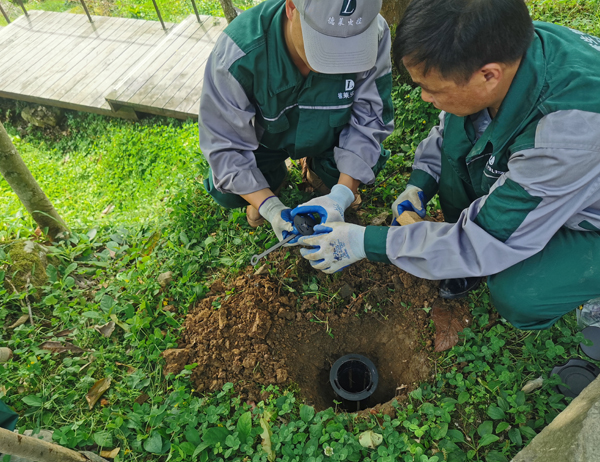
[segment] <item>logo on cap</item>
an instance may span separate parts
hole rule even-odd
[[[343,0],[343,5],[340,14],[340,16],[351,16],[356,10],[356,0]]]

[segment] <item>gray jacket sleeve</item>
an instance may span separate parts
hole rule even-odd
[[[221,34],[207,62],[199,111],[199,125],[200,147],[212,170],[214,186],[221,192],[232,193],[238,195],[251,193],[269,187],[268,183],[257,167],[254,152],[259,147],[254,125],[255,108],[249,100],[240,84],[229,71],[230,65],[245,54],[226,34]]]
[[[427,173],[438,183],[441,171],[441,152],[443,140],[444,127],[446,112],[442,111],[439,117],[440,124],[432,128],[427,138],[420,143],[415,152],[415,160],[412,166],[413,170],[421,170]]]
[[[534,148],[514,153],[509,160],[507,173],[501,175],[488,194],[475,201],[465,210],[456,224],[423,222],[403,227],[394,227],[387,233],[386,254],[392,263],[417,276],[433,280],[471,276],[486,276],[500,272],[541,251],[558,230],[563,226],[583,232],[592,228],[600,229],[600,130],[600,114],[572,110],[552,113],[542,118],[537,128]],[[515,213],[520,209],[525,211],[515,225]]]
[[[388,26],[383,17],[379,16],[379,46],[376,64],[374,68],[357,76],[352,114],[349,124],[340,134],[338,147],[334,148],[334,157],[339,171],[365,184],[372,184],[375,179],[372,169],[378,161],[381,153],[381,144],[394,130],[393,112],[391,102],[391,95],[379,91],[384,81],[389,78],[389,88],[391,92],[391,40]],[[391,117],[385,117],[386,110],[390,112]]]

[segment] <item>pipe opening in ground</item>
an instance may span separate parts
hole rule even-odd
[[[338,359],[333,365],[330,371],[330,383],[337,400],[341,400],[341,408],[348,411],[356,411],[364,409],[370,405],[370,401],[371,395],[376,391],[379,380],[379,376],[376,368],[372,361],[364,356],[356,354],[349,354]]]

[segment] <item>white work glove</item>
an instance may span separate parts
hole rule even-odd
[[[337,272],[354,263],[362,259],[366,258],[364,247],[364,237],[366,228],[361,226],[342,222],[333,222],[326,225],[318,225],[314,227],[315,234],[301,237],[298,242],[302,245],[314,248],[300,248],[301,255],[308,260],[313,268],[317,269],[329,274]]]
[[[420,188],[409,184],[403,192],[398,197],[391,207],[393,213],[394,219],[391,226],[399,225],[398,224],[396,219],[405,211],[415,211],[422,219],[426,213],[425,194]]]
[[[296,215],[301,214],[305,215],[312,214],[318,214],[321,220],[321,224],[325,223],[340,222],[344,222],[344,211],[355,201],[355,195],[349,188],[340,184],[336,184],[332,189],[330,194],[312,199],[306,203],[300,205],[293,210],[291,215],[293,219]]]
[[[294,231],[291,215],[291,209],[287,207],[276,196],[272,196],[263,201],[258,210],[261,216],[269,221],[279,241],[281,241]]]

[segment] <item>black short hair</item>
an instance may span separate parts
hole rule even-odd
[[[532,41],[534,31],[533,24],[524,0],[412,0],[396,30],[396,36],[393,47],[393,57],[396,65],[400,70],[403,58],[407,58],[409,66],[424,64],[425,75],[432,69],[436,69],[444,78],[453,80],[457,83],[466,83],[477,70],[489,63],[512,63],[523,57]]]

